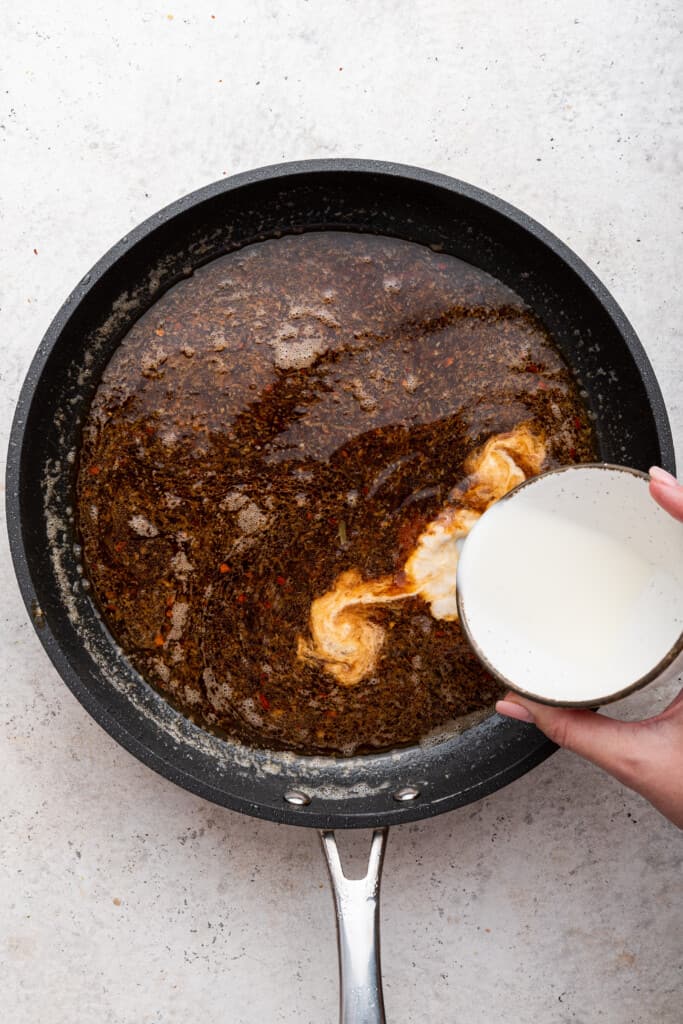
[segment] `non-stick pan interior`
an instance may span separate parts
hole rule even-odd
[[[554,747],[532,727],[493,716],[462,732],[457,725],[427,743],[387,754],[338,760],[253,750],[208,734],[178,713],[131,668],[96,613],[82,575],[74,523],[74,487],[80,428],[102,371],[122,336],[164,290],[205,262],[245,244],[284,233],[333,228],[387,234],[433,246],[485,269],[518,292],[550,329],[579,382],[593,419],[601,459],[645,469],[654,462],[673,470],[672,443],[665,410],[652,370],[627,320],[598,281],[562,244],[519,212],[469,186],[425,171],[367,162],[331,161],[268,168],[218,183],[173,204],[118,243],[79,284],[49,328],[28,375],[17,409],[8,462],[8,519],[14,559],[22,591],[44,645],[67,684],[103,727],[138,757],[174,781],[214,801],[259,816],[301,824],[334,827],[386,824],[428,816],[484,796],[531,768],[551,752]],[[299,794],[297,804],[284,798],[293,791]]]

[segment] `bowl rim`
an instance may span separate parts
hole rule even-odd
[[[456,602],[459,620],[464,636],[479,660],[490,673],[512,691],[531,700],[548,706],[585,709],[595,708],[621,699],[663,676],[683,652],[683,630],[664,656],[646,673],[619,690],[609,694],[604,694],[595,699],[574,701],[553,699],[528,690],[513,681],[490,662],[472,634],[466,612],[466,598],[463,594],[461,574],[461,559],[459,559],[456,576]],[[553,468],[522,481],[489,507],[493,507],[508,501],[524,490],[545,479],[580,470],[597,470],[623,473],[650,482],[649,474],[634,468],[606,462],[588,462]],[[485,512],[472,529],[472,533],[484,517]],[[463,549],[467,542],[465,537]]]

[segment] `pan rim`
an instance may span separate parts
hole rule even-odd
[[[662,394],[643,347],[629,321],[606,287],[572,250],[539,223],[505,201],[477,187],[446,175],[417,167],[384,161],[335,158],[268,165],[213,182],[172,202],[134,228],[104,254],[74,288],[52,320],[29,367],[19,396],[11,428],[6,478],[7,522],[12,558],[22,596],[30,615],[33,584],[32,568],[26,552],[20,512],[21,455],[26,421],[46,364],[65,327],[83,298],[118,261],[152,232],[193,207],[249,185],[286,178],[341,173],[371,175],[434,186],[479,204],[531,234],[571,269],[585,287],[591,291],[621,335],[635,363],[656,424],[664,468],[674,469],[673,441]],[[160,757],[124,727],[79,678],[48,624],[36,631],[58,673],[84,707],[104,729],[135,756],[167,778],[208,799],[258,817],[316,827],[365,827],[418,820],[464,804],[460,794],[430,802],[389,806],[379,814],[355,812],[346,807],[343,813],[354,820],[340,823],[337,816],[309,807],[295,810],[284,805],[281,811],[269,805],[259,805],[223,790],[208,793],[212,786]],[[524,753],[522,770],[518,772],[519,761],[474,788],[477,798],[488,795],[552,753],[556,747],[540,735],[536,751]]]

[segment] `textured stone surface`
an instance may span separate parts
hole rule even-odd
[[[72,286],[116,239],[168,201],[225,174],[284,159],[341,155],[385,158],[432,167],[477,184],[524,208],[566,241],[597,271],[632,320],[655,366],[670,412],[680,459],[683,453],[680,265],[680,17],[673,3],[582,2],[567,4],[385,0],[159,4],[8,1],[0,13],[4,71],[0,94],[2,201],[0,216],[1,427],[3,450],[20,382],[45,327]],[[149,1024],[161,1022],[328,1024],[336,1019],[336,960],[332,906],[316,834],[239,817],[174,788],[117,747],[70,696],[43,654],[20,603],[3,534],[1,745],[0,946],[4,1015],[17,1024]],[[383,896],[384,966],[388,1018],[394,1024],[449,1021],[644,1024],[681,1020],[681,835],[637,797],[572,755],[563,753],[489,799],[431,822],[396,829],[390,839]],[[623,717],[654,713],[677,689],[654,687],[621,704]],[[368,840],[361,833],[345,842],[359,856]]]

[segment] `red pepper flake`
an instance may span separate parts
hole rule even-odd
[[[99,474],[100,472],[100,467],[96,465],[93,465],[89,467],[88,472],[89,474],[94,476]]]
[[[443,360],[441,364],[442,368],[447,368],[451,366],[454,362],[455,361],[453,356],[450,356]]]
[[[530,361],[525,368],[525,371],[531,373],[540,373],[540,367],[536,364]]]
[[[547,390],[547,386],[545,382],[543,381],[539,381],[538,384],[538,389],[541,390]]]
[[[165,330],[161,327],[157,327],[154,332],[156,336],[163,337],[165,334]]]
[[[265,711],[269,711],[270,707],[270,703],[267,698],[265,694],[260,690],[257,695],[259,701],[261,705]]]
[[[574,460],[576,460],[577,455],[576,448],[572,446],[569,450],[569,456]]]
[[[337,518],[333,517],[332,516],[329,520],[329,524],[332,526],[337,526],[338,522]]]
[[[326,712],[326,716],[330,718],[336,718],[338,713],[335,709],[331,709]]]
[[[267,393],[271,392],[273,389],[273,385],[274,384],[270,383],[264,386],[263,391]]]
[[[169,609],[175,602],[175,594],[171,594],[167,596],[166,601],[166,605]]]
[[[581,429],[582,424],[580,419],[577,415],[573,419],[573,423],[574,427],[578,430]]]
[[[286,580],[283,576],[279,575],[276,578],[276,583],[280,586],[282,587],[286,585]]]
[[[226,563],[221,563],[219,566],[219,572],[223,574],[224,574],[231,571],[230,566]]]
[[[264,600],[262,603],[262,607],[267,610],[269,610],[272,608],[272,604],[273,603],[268,600]]]
[[[240,603],[244,603],[246,600],[246,595],[243,593],[237,596],[237,602]]]
[[[160,631],[154,636],[154,644],[158,647],[164,646],[164,637]]]
[[[121,540],[120,540],[115,543],[114,547],[117,552],[119,552],[125,548],[125,541]]]

